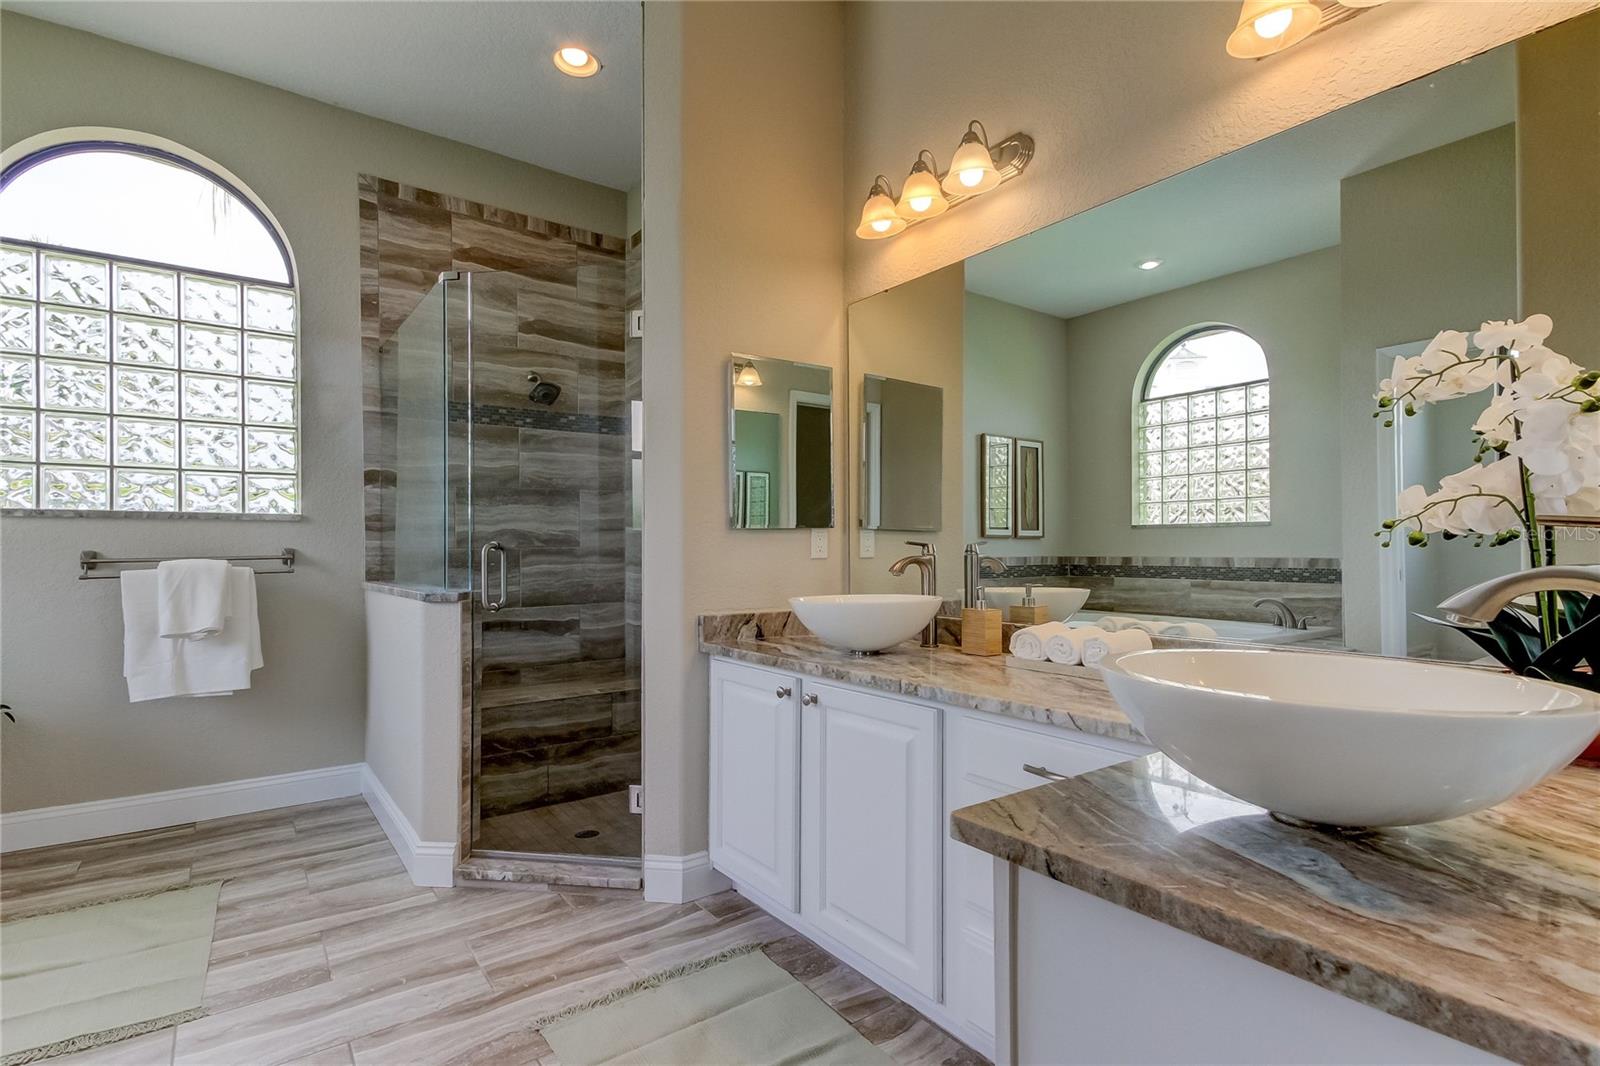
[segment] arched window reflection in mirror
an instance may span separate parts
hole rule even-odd
[[[299,513],[298,302],[289,250],[275,225],[245,193],[195,158],[137,144],[80,140],[56,145],[16,160],[0,176],[0,504],[8,509],[285,514]]]
[[[1225,326],[1205,326],[1183,333],[1153,354],[1135,397],[1134,499],[1133,522],[1141,526],[1205,526],[1221,524],[1262,524],[1270,521],[1270,386],[1266,354],[1259,343],[1240,330]]]

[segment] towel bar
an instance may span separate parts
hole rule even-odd
[[[97,572],[97,567],[115,565],[158,564],[170,558],[209,558],[238,563],[259,562],[277,562],[281,564],[281,569],[256,570],[259,576],[293,573],[297,552],[294,548],[283,548],[279,554],[214,557],[196,557],[192,556],[135,558],[113,558],[101,556],[98,552],[90,550],[81,551],[79,559],[80,573],[78,580],[119,578],[122,571]]]

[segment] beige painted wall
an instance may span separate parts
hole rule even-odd
[[[7,811],[114,797],[361,761],[365,673],[357,173],[372,173],[604,232],[619,232],[624,220],[624,194],[245,80],[9,12],[0,17],[0,136],[7,145],[55,128],[89,125],[134,129],[180,142],[233,172],[264,200],[282,224],[296,257],[302,302],[304,520],[292,522],[79,518],[6,518],[0,531],[0,623],[4,696],[19,718],[6,726],[0,806]],[[87,547],[112,555],[259,554],[287,545],[302,551],[295,575],[262,580],[260,597],[265,664],[251,691],[231,697],[128,705],[121,670],[121,628],[116,581],[77,582],[76,554]]]
[[[1072,446],[1067,397],[1075,387],[1075,376],[1067,358],[1067,323],[1058,317],[969,292],[965,296],[963,391],[963,526],[966,541],[980,540],[978,434],[995,433],[1044,442],[1041,459],[1044,529],[1043,538],[995,538],[988,543],[984,553],[998,557],[1069,555],[1068,532],[1070,511],[1069,494],[1074,469],[1082,463],[1084,454]]]
[[[891,562],[915,551],[904,544],[908,539],[934,543],[939,557],[939,593],[958,598],[962,587],[961,554],[965,544],[963,483],[967,482],[963,427],[964,265],[956,264],[855,304],[849,309],[849,404],[852,423],[848,438],[850,470],[858,475],[861,463],[859,420],[864,377],[867,373],[943,388],[941,516],[940,529],[933,533],[877,530],[875,559],[859,558],[859,478],[853,475],[847,497],[849,513],[851,592],[918,592],[916,569],[899,578],[887,573]]]
[[[705,658],[698,653],[693,618],[703,610],[781,604],[791,594],[839,592],[843,583],[841,527],[829,532],[830,559],[810,560],[808,531],[737,531],[726,528],[724,454],[728,356],[737,351],[842,367],[844,350],[842,198],[835,176],[842,172],[843,82],[842,11],[832,3],[647,4],[645,12],[646,75],[644,225],[648,235],[644,279],[647,332],[644,366],[645,424],[644,634],[645,852],[649,855],[688,855],[706,848],[708,690]],[[835,439],[844,428],[842,406],[835,413]],[[834,484],[844,483],[839,455]]]
[[[878,2],[847,4],[847,113],[844,230],[851,231],[872,176],[883,171],[898,184],[920,148],[930,147],[945,165],[969,118],[981,118],[995,138],[1020,129],[1037,138],[1038,154],[1024,177],[942,219],[881,242],[847,238],[847,299],[856,300],[944,266],[1312,118],[1596,7],[1594,0],[1476,3],[1423,0],[1377,7],[1274,58],[1252,63],[1230,59],[1222,46],[1239,13],[1237,0],[1196,0],[1187,3],[1019,2]]]

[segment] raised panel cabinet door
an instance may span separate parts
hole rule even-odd
[[[713,867],[792,912],[798,912],[799,804],[799,680],[790,674],[714,659],[710,674],[710,787],[709,854]]]
[[[939,767],[939,712],[933,708],[827,685],[808,683],[802,718],[802,913],[819,929],[918,992],[937,998],[939,979],[939,867],[941,827]]]

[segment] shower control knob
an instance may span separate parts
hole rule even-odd
[[[776,689],[776,695],[778,699],[789,699],[792,695],[792,688],[785,686],[781,686]]]

